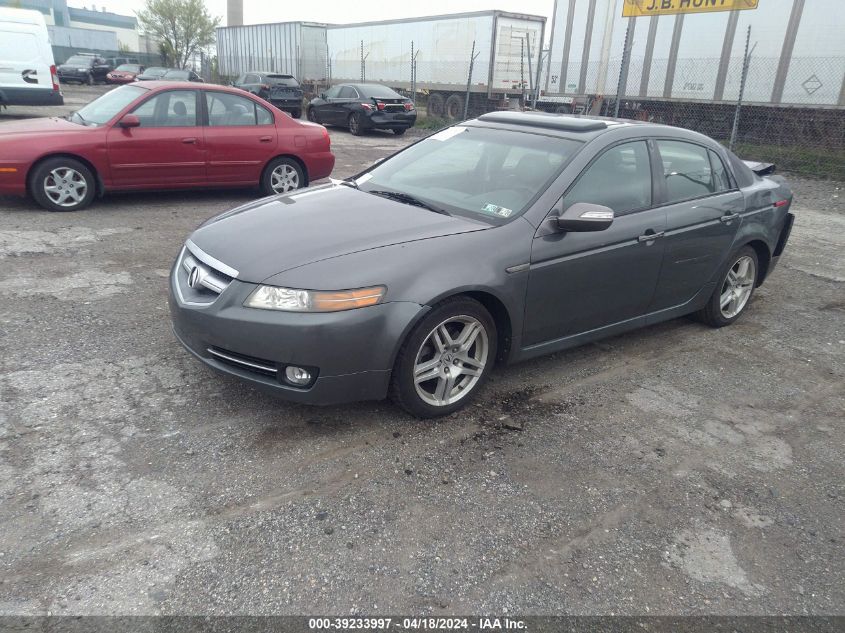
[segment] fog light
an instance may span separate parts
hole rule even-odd
[[[285,370],[285,374],[286,380],[292,384],[299,385],[306,385],[310,382],[312,377],[310,372],[300,367],[292,366],[288,366]]]

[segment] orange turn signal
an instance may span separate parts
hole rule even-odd
[[[318,312],[339,311],[370,306],[379,303],[385,294],[386,289],[383,285],[374,287],[340,291],[311,291],[312,299],[312,311]]]
[[[0,173],[16,173],[19,169],[12,167],[0,167]]]

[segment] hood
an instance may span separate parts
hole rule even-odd
[[[74,131],[90,131],[98,128],[72,123],[66,119],[55,117],[47,117],[5,122],[0,126],[0,139],[7,140],[9,136],[18,135],[22,136],[36,134],[53,134],[61,132]]]
[[[340,185],[325,185],[284,196],[267,198],[223,214],[202,225],[190,238],[193,242],[211,256],[239,271],[238,280],[258,283],[273,275],[304,265],[352,253],[403,243],[491,228],[488,224],[463,218],[443,215],[421,208],[393,201]]]

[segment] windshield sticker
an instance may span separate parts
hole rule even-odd
[[[429,137],[429,139],[440,141],[444,141],[449,139],[467,130],[467,127],[453,126],[437,133]]]
[[[481,209],[481,211],[490,214],[505,218],[510,217],[514,210],[507,208],[503,207],[490,203],[484,205]]]

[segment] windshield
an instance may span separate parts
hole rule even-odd
[[[522,213],[534,197],[545,189],[582,145],[576,141],[535,134],[485,128],[455,126],[444,130],[408,148],[357,178],[356,183],[361,190],[369,192],[396,192],[413,196],[419,200],[453,214],[482,219],[497,224],[504,223]]]
[[[297,81],[294,77],[290,76],[278,75],[267,75],[266,78],[268,83],[274,85],[286,86],[293,87],[298,87],[299,85]]]
[[[164,76],[165,79],[187,79],[189,76],[189,72],[180,70],[172,70],[167,72]]]
[[[73,122],[85,125],[94,126],[102,125],[110,120],[135,99],[146,92],[145,88],[131,85],[127,85],[108,92],[73,114],[70,119]]]
[[[136,64],[122,64],[115,69],[118,71],[133,72],[137,73],[140,72],[140,66]]]
[[[391,89],[380,85],[362,85],[357,87],[361,94],[366,97],[377,98],[387,98],[392,99],[401,98],[403,97]]]
[[[92,57],[82,56],[73,56],[65,62],[65,65],[89,66],[92,60]]]

